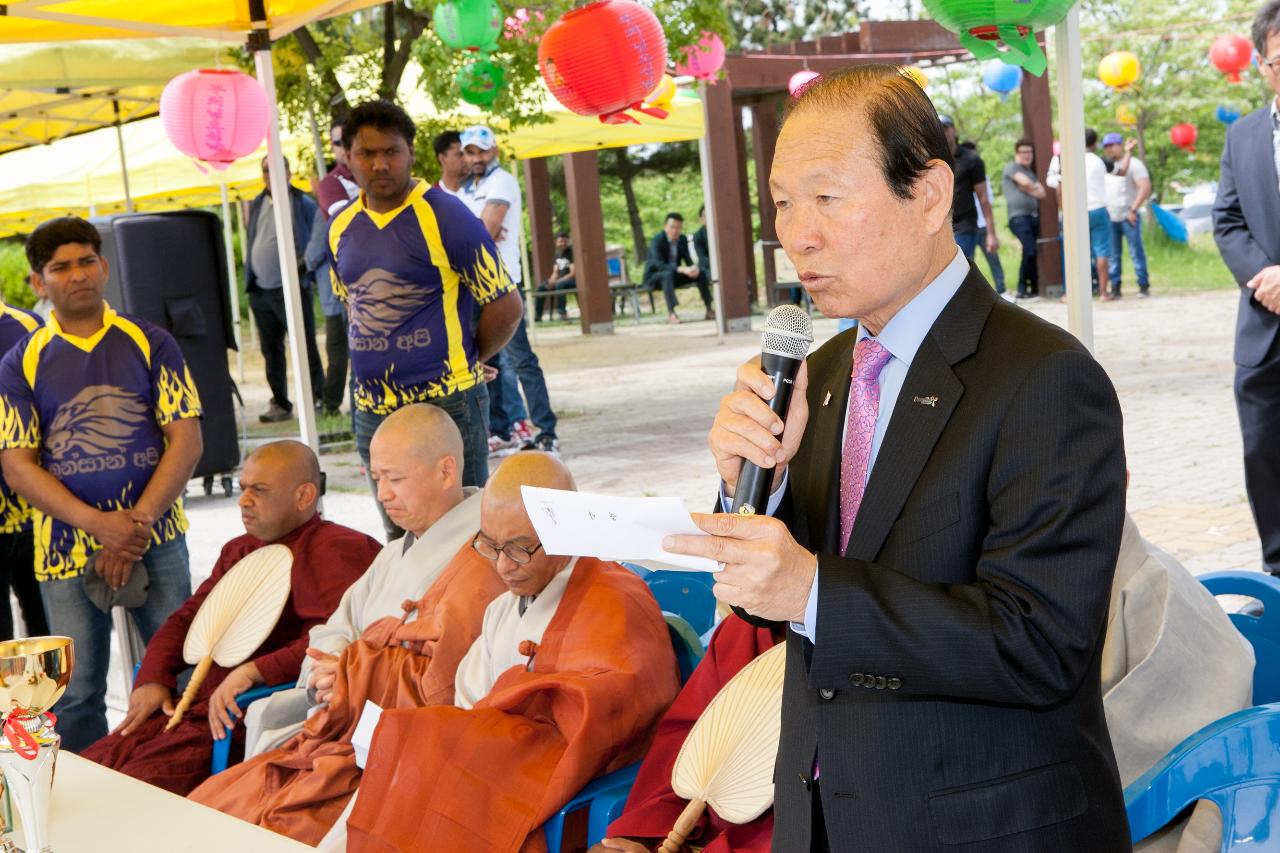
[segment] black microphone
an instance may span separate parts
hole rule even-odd
[[[775,389],[774,397],[769,402],[770,410],[785,420],[787,409],[797,373],[813,341],[811,318],[807,312],[795,305],[785,304],[774,308],[767,316],[762,337],[762,351],[761,368],[770,378]],[[765,509],[773,474],[773,468],[763,468],[744,458],[731,509],[734,514],[753,515]]]

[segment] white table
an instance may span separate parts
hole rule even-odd
[[[88,761],[72,753],[62,753],[57,760],[50,816],[51,843],[55,853],[216,853],[231,851],[251,851],[255,853],[298,853],[315,849]]]

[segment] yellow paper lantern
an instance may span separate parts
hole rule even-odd
[[[1118,91],[1125,91],[1138,79],[1141,73],[1141,68],[1139,60],[1133,53],[1126,51],[1118,51],[1107,55],[1100,62],[1098,68],[1098,77],[1107,85]]]
[[[1126,127],[1135,127],[1137,124],[1137,118],[1130,107],[1126,104],[1121,104],[1117,107],[1116,114],[1116,119],[1119,124]]]
[[[646,106],[662,109],[669,109],[670,105],[676,94],[676,85],[674,79],[668,74],[664,74],[656,88],[645,98],[644,102]]]

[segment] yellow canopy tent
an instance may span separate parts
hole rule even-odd
[[[505,134],[502,142],[521,159],[545,157],[581,151],[655,143],[698,140],[704,133],[703,106],[694,93],[682,91],[672,102],[666,119],[658,119],[642,114],[638,115],[639,124],[604,124],[595,117],[580,116],[562,107],[548,96],[546,102],[550,122],[523,126]]]

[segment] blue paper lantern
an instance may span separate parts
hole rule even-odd
[[[1015,65],[1011,65],[999,60],[990,60],[984,65],[983,74],[984,84],[993,91],[999,94],[1002,100],[1006,99],[1008,95],[1020,86],[1022,75],[1022,69]]]
[[[1221,122],[1229,126],[1235,121],[1240,118],[1240,111],[1233,107],[1225,105],[1219,105],[1215,111],[1215,117]]]

